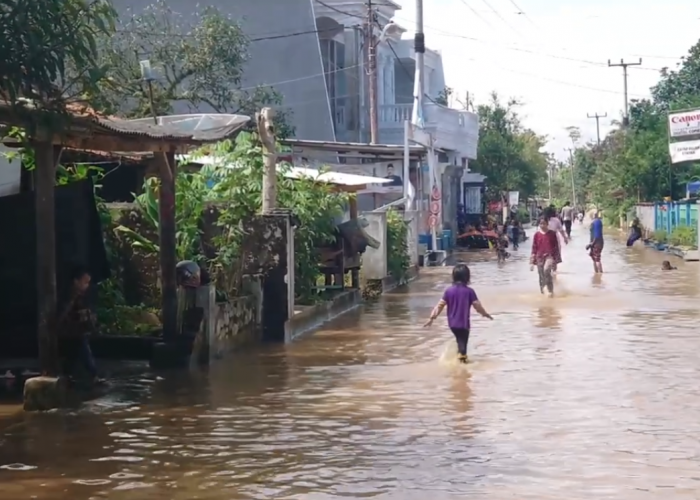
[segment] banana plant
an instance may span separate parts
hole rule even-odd
[[[176,180],[176,240],[176,253],[179,260],[195,259],[198,252],[200,239],[199,221],[203,210],[206,196],[206,185],[200,174],[191,174],[184,172],[178,172]],[[159,194],[160,184],[159,179],[153,177],[145,180],[142,194],[135,197],[135,202],[143,216],[144,223],[151,227],[155,233],[159,232]],[[160,249],[158,243],[152,241],[128,227],[121,225],[114,230],[125,236],[131,246],[139,249],[146,253],[158,253]]]

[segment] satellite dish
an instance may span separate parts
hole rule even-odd
[[[158,116],[156,119],[158,125],[167,126],[180,132],[192,134],[196,139],[198,136],[197,132],[204,134],[216,132],[220,130],[229,128],[233,131],[237,130],[250,121],[250,117],[243,115],[210,113],[212,114],[187,114]],[[127,121],[134,123],[153,123],[154,118],[144,118]]]

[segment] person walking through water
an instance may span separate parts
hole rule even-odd
[[[593,220],[590,229],[590,242],[585,249],[589,250],[589,254],[594,264],[594,272],[597,274],[603,274],[603,268],[601,260],[602,251],[604,246],[603,229],[603,222],[600,217],[600,213],[597,209],[593,215]]]
[[[532,250],[530,262],[531,272],[536,265],[538,272],[540,292],[543,294],[546,287],[549,298],[553,297],[553,278],[552,274],[557,261],[561,260],[559,255],[560,251],[557,235],[554,231],[550,229],[548,221],[544,217],[540,219],[538,231],[533,237]]]
[[[563,207],[561,212],[561,216],[567,237],[570,239],[571,235],[572,225],[574,214],[574,209],[571,205],[569,201],[566,201]]]
[[[512,218],[511,232],[512,236],[512,240],[513,250],[518,250],[520,241],[520,222],[515,214]]]
[[[452,272],[453,284],[444,292],[443,296],[431,313],[429,320],[425,323],[425,327],[429,327],[447,306],[448,325],[456,339],[460,362],[467,363],[467,346],[471,329],[470,320],[470,314],[472,306],[481,316],[493,320],[492,316],[484,309],[475,292],[469,285],[470,281],[470,271],[466,264],[459,263],[455,266]]]
[[[642,238],[642,230],[641,225],[639,220],[636,216],[632,222],[630,228],[630,233],[626,245],[628,247],[632,247],[636,241]]]
[[[568,238],[563,228],[563,226],[560,220],[557,216],[554,206],[552,205],[545,210],[544,217],[547,220],[549,229],[553,231],[557,236],[558,256],[554,263],[552,270],[552,274],[556,274],[558,266],[562,261],[561,256],[561,245],[559,235],[566,245],[569,242]]]
[[[69,300],[58,319],[59,349],[65,361],[65,371],[75,377],[77,367],[82,366],[95,384],[101,384],[105,381],[99,377],[89,342],[89,335],[95,332],[96,326],[95,318],[88,306],[86,300],[86,295],[91,283],[91,277],[87,269],[81,266],[77,266],[71,272],[71,288]]]

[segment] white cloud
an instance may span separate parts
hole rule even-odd
[[[653,0],[592,0],[584,3],[579,0],[513,0],[526,14],[518,14],[511,0],[424,0],[424,18],[427,46],[442,52],[447,84],[463,95],[468,91],[479,101],[484,101],[492,90],[505,97],[518,97],[526,104],[522,111],[526,125],[551,138],[548,149],[561,157],[569,141],[564,128],[571,125],[580,127],[585,140],[595,139],[595,120],[586,118],[588,113],[608,113],[608,119],[601,119],[601,135],[610,129],[610,120],[620,118],[624,106],[622,68],[607,68],[608,59],[618,62],[622,58],[629,62],[642,57],[643,67],[629,69],[629,92],[631,98],[648,96],[650,87],[659,79],[655,69],[674,65],[700,37],[700,3],[696,0],[669,0],[663,3]],[[415,0],[398,0],[404,9],[397,13],[397,21],[411,31],[415,28]]]

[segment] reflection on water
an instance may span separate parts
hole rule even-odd
[[[427,330],[421,326],[449,280],[449,268],[429,268],[417,282],[331,324],[305,340],[286,346],[269,346],[236,355],[206,371],[142,376],[118,381],[119,390],[74,412],[23,416],[0,423],[0,499],[249,499],[426,498],[543,499],[695,499],[700,485],[700,397],[697,333],[700,278],[696,265],[678,263],[679,271],[665,274],[659,269],[663,256],[609,241],[604,252],[606,275],[594,276],[584,248],[586,232],[577,225],[556,280],[554,299],[539,294],[536,273],[529,272],[527,243],[500,267],[490,252],[460,255],[472,267],[473,285],[495,321],[474,318],[468,365],[457,364],[453,339],[442,318]]]

